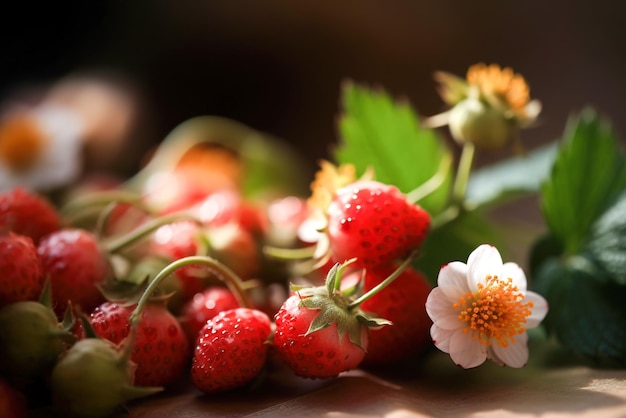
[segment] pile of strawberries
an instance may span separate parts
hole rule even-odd
[[[421,208],[407,199],[395,186],[360,179],[331,190],[327,203],[321,210],[324,226],[304,234],[313,212],[304,197],[276,196],[263,203],[247,201],[235,187],[205,189],[186,181],[184,189],[157,188],[150,194],[131,195],[120,185],[78,187],[61,206],[45,196],[19,188],[0,192],[0,416],[15,416],[29,408],[53,408],[68,416],[108,416],[129,400],[166,390],[189,378],[200,393],[214,393],[252,386],[269,362],[283,362],[295,375],[307,378],[331,378],[356,367],[394,367],[419,356],[431,343],[428,331],[431,324],[424,307],[431,283],[411,263],[428,233],[431,217]]]

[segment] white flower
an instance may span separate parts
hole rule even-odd
[[[481,245],[471,253],[466,264],[458,261],[452,262],[442,267],[438,276],[438,286],[433,289],[427,298],[426,309],[433,322],[431,329],[431,336],[435,344],[440,350],[449,354],[454,362],[464,368],[471,368],[480,365],[488,358],[500,365],[507,365],[511,367],[523,367],[528,361],[527,335],[526,330],[538,326],[548,312],[548,302],[538,294],[527,290],[527,281],[523,270],[515,263],[503,263],[501,256],[497,249],[490,245]]]
[[[80,172],[82,161],[81,149],[82,122],[75,113],[64,107],[49,105],[19,108],[6,113],[0,121],[0,190],[7,190],[19,186],[36,190],[46,190],[65,185],[76,179]]]

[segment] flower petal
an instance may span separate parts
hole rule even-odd
[[[449,330],[459,328],[462,324],[458,319],[458,314],[452,307],[452,302],[450,302],[440,287],[435,287],[430,293],[426,301],[426,310],[429,316],[434,323],[441,328]]]
[[[538,326],[545,317],[547,313],[549,308],[548,303],[545,298],[537,293],[530,291],[526,291],[524,302],[532,302],[533,306],[531,314],[526,319],[526,328],[528,329],[533,328]]]
[[[470,290],[467,283],[467,265],[461,262],[455,261],[441,267],[437,280],[438,286],[449,299],[452,303],[457,302]]]
[[[464,368],[472,368],[478,366],[484,362],[487,357],[486,355],[487,347],[472,339],[471,334],[462,331],[462,329],[457,329],[451,337],[450,342],[450,355],[452,360],[458,365]]]
[[[503,347],[496,343],[492,345],[489,354],[495,354],[494,360],[498,359],[503,363],[511,367],[518,368],[525,366],[528,361],[529,354],[527,345],[528,339],[527,332],[516,336],[514,343],[510,343],[507,347]]]
[[[478,290],[478,283],[484,283],[487,276],[501,275],[503,265],[501,256],[499,252],[493,245],[483,244],[474,250],[470,255],[468,259],[468,276],[467,278],[470,291]]]
[[[430,330],[430,334],[434,344],[438,349],[445,353],[449,353],[450,349],[450,341],[452,336],[455,332],[455,330],[451,330],[443,329],[439,327],[435,324],[433,324]]]
[[[512,262],[508,262],[503,264],[502,271],[502,279],[507,280],[505,279],[511,278],[513,282],[513,285],[517,286],[518,290],[523,293],[527,291],[527,281],[526,276],[522,268],[517,264]]]

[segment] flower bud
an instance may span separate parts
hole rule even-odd
[[[516,136],[518,129],[518,125],[513,118],[508,117],[503,109],[491,106],[490,104],[477,98],[469,97],[456,104],[450,111],[448,124],[453,138],[460,144],[470,143],[474,144],[477,148],[493,150],[501,148],[505,146]]]

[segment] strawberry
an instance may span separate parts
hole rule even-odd
[[[207,241],[205,227],[188,221],[180,221],[158,227],[150,241],[150,254],[161,257],[171,262],[185,257],[207,252]],[[210,273],[200,266],[190,265],[179,269],[172,275],[164,280],[159,287],[165,293],[171,293],[172,297],[167,305],[171,311],[178,313],[184,304],[188,302],[194,295],[203,291],[207,286]]]
[[[9,232],[4,234],[0,234],[0,306],[19,301],[34,300],[38,299],[43,289],[45,280],[42,271],[41,263],[37,253],[37,249],[30,237]]]
[[[101,247],[95,235],[85,230],[76,228],[65,228],[50,234],[43,238],[39,244],[37,251],[42,263],[44,273],[50,280],[55,311],[59,317],[63,315],[69,301],[87,313],[104,301],[104,297],[98,287],[110,279],[112,272],[106,253]]]
[[[392,325],[371,331],[367,353],[363,362],[363,366],[382,366],[399,363],[416,357],[431,345],[429,330],[432,323],[425,310],[426,299],[431,289],[431,285],[422,273],[408,266],[394,281],[378,293],[361,304],[361,309],[391,321]],[[368,270],[364,278],[363,291],[367,292],[376,286],[393,272],[396,267],[389,265],[373,270]]]
[[[408,202],[405,196],[394,186],[371,180],[361,180],[339,189],[327,209],[327,231],[330,251],[334,259],[340,262],[353,258],[357,259],[355,266],[369,268],[389,263],[394,260],[405,257],[423,243],[430,226],[430,215],[418,205]]]
[[[148,303],[141,315],[130,360],[137,364],[134,376],[135,384],[142,386],[168,386],[180,378],[187,363],[190,351],[188,340],[178,320],[168,310],[162,300]],[[129,335],[130,327],[129,320],[135,305],[124,305],[112,302],[105,302],[96,308],[91,314],[91,323],[97,335],[119,345]]]
[[[226,391],[241,387],[254,380],[262,370],[265,364],[269,346],[266,342],[271,332],[271,325],[270,318],[264,313],[255,309],[243,308],[238,308],[222,312],[206,323],[199,334],[192,359],[191,374],[192,381],[196,388],[206,393],[213,393]]]
[[[66,348],[66,343],[72,341],[72,334],[59,323],[55,314],[50,307],[42,303],[34,301],[22,301],[7,305],[0,309],[0,374],[12,384],[19,388],[26,388],[41,381],[52,369],[58,357]]]
[[[37,244],[42,237],[61,228],[62,224],[61,218],[55,207],[45,198],[41,195],[28,191],[20,187],[18,187],[5,192],[0,193],[0,233],[9,231],[28,236]]]
[[[344,269],[355,260],[351,260],[341,265],[337,264],[330,270],[324,286],[303,288],[294,288],[295,292],[283,304],[275,316],[275,329],[273,343],[280,357],[297,376],[312,378],[329,378],[359,366],[365,356],[369,338],[369,327],[385,325],[388,321],[369,317],[358,306],[359,301],[351,299],[357,287],[353,286],[342,288],[342,277]]]
[[[162,390],[160,387],[139,387],[133,386],[133,373],[134,365],[127,357],[127,351],[105,339],[91,337],[81,340],[76,343],[59,358],[52,371],[50,380],[52,403],[61,416],[102,418],[110,416],[117,411],[128,401],[142,397],[149,396]]]
[[[240,307],[239,302],[232,292],[228,289],[224,287],[211,286],[207,288],[202,292],[198,293],[190,300],[185,304],[181,310],[181,323],[190,342],[195,342],[202,327],[211,319],[221,312]]]

